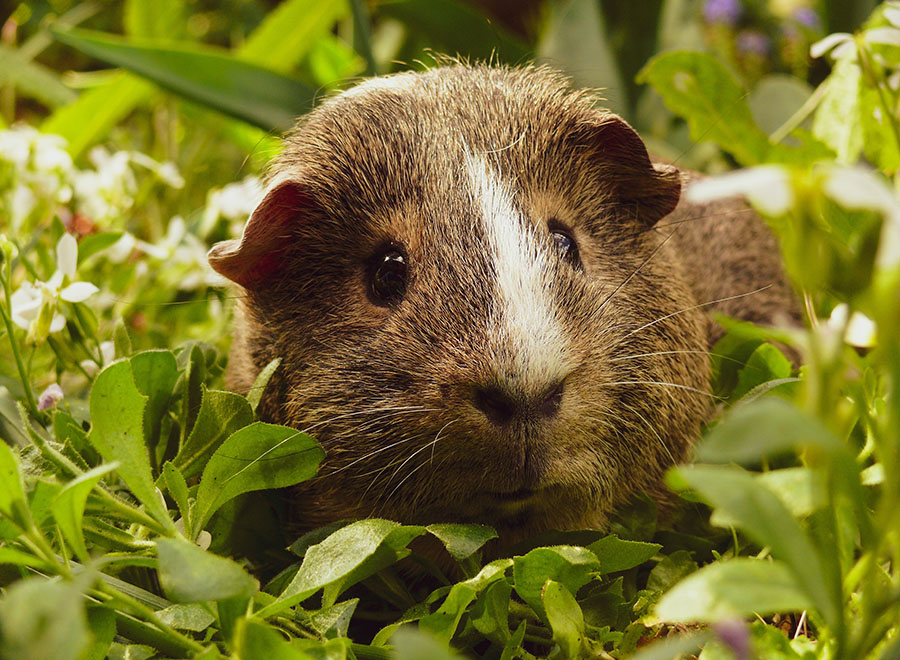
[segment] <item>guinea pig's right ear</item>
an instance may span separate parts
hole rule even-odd
[[[264,286],[282,268],[285,249],[289,245],[290,225],[296,221],[298,215],[309,209],[311,203],[301,184],[295,181],[283,181],[270,188],[256,208],[245,226],[241,238],[223,241],[214,245],[208,253],[208,260],[212,268],[221,275],[247,289],[254,290]]]

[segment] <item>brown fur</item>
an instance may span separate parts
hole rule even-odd
[[[674,168],[651,165],[640,138],[619,118],[594,108],[591,96],[566,90],[566,80],[546,70],[457,65],[398,77],[326,101],[297,127],[274,166],[271,191],[250,222],[242,240],[216,245],[209,258],[216,269],[244,286],[227,380],[234,390],[247,391],[260,369],[274,357],[284,358],[263,399],[260,415],[268,420],[310,430],[327,450],[320,476],[297,489],[295,503],[301,523],[310,527],[346,517],[383,516],[406,522],[472,521],[496,525],[507,541],[550,528],[601,527],[611,512],[639,490],[658,491],[662,472],[685,455],[711,410],[706,351],[718,332],[706,313],[711,309],[766,323],[792,306],[772,238],[754,215],[731,207],[698,208],[683,204],[658,223],[677,203],[681,183]],[[489,251],[461,161],[466,149],[483,156],[518,192],[519,211],[537,230],[537,240],[549,242],[548,219],[567,227],[578,243],[584,272],[556,260],[547,291],[565,332],[572,363],[556,415],[521,415],[507,425],[492,424],[472,402],[472,389],[514,377],[514,348],[486,332],[495,304]],[[373,305],[367,294],[366,263],[385,241],[401,242],[408,252],[409,284],[405,299],[393,309]],[[710,306],[705,303],[767,287],[759,293]]]

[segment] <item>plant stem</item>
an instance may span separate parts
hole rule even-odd
[[[29,376],[23,363],[17,342],[15,341],[14,330],[11,318],[7,311],[12,309],[10,280],[11,274],[11,268],[8,262],[5,266],[6,273],[3,279],[3,285],[5,301],[5,306],[0,304],[0,315],[6,328],[8,338],[19,375],[25,393],[26,403],[32,417],[40,421],[44,421],[46,416],[38,410],[37,402],[32,389]]]

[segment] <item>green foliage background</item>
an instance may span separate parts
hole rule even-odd
[[[196,658],[676,658],[884,659],[900,657],[900,342],[900,211],[896,177],[900,161],[900,3],[656,0],[624,9],[622,3],[590,0],[527,2],[518,13],[452,0],[236,2],[226,5],[178,0],[129,0],[123,3],[36,2],[20,5],[6,22],[0,45],[0,110],[6,122],[36,125],[54,140],[16,126],[0,134],[0,343],[0,503],[0,658]],[[481,551],[495,532],[479,525],[404,526],[384,519],[343,522],[296,539],[286,535],[278,490],[312,477],[324,454],[313,437],[255,418],[273,363],[245,397],[221,389],[229,323],[227,290],[201,276],[204,247],[235,232],[247,210],[232,210],[227,193],[252,198],[253,180],[238,190],[225,184],[262,172],[284,129],[322,95],[370,74],[391,72],[430,58],[429,50],[515,64],[537,59],[567,71],[578,85],[606,86],[609,105],[635,124],[656,154],[708,172],[742,171],[705,180],[686,193],[699,200],[743,192],[778,234],[788,271],[806,307],[805,330],[766,330],[721,318],[728,331],[713,353],[714,387],[724,413],[699,444],[696,463],[672,471],[668,482],[685,500],[671,527],[659,527],[654,503],[639,498],[608,530],[549,534],[485,564]],[[450,576],[411,549],[426,538],[444,548],[457,568]],[[415,562],[429,578],[409,579],[403,563]],[[803,356],[797,370],[778,346]]]

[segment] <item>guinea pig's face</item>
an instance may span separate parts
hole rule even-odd
[[[632,493],[654,487],[665,468],[681,458],[706,411],[705,327],[655,222],[677,203],[679,184],[674,172],[653,168],[638,137],[619,119],[592,109],[584,98],[563,92],[558,78],[541,71],[456,67],[371,81],[326,103],[288,140],[268,193],[238,241],[218,245],[210,255],[215,268],[247,289],[233,357],[232,382],[249,383],[268,359],[284,358],[262,409],[268,418],[311,432],[327,451],[320,474],[297,493],[301,522],[312,525],[347,517],[378,516],[416,523],[451,521],[490,523],[510,537],[551,528],[596,527]]]

